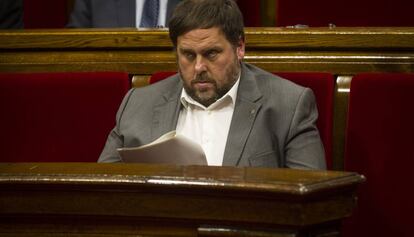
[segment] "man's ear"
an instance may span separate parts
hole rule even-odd
[[[245,43],[243,39],[240,39],[238,45],[237,50],[236,48],[236,53],[239,61],[240,61],[244,58],[245,52]]]

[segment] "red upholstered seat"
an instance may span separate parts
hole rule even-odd
[[[273,73],[279,75],[300,85],[311,88],[314,92],[316,98],[319,114],[319,118],[317,124],[323,142],[325,147],[326,159],[328,168],[332,168],[332,137],[333,115],[333,110],[334,88],[335,82],[332,74],[328,73],[307,72],[303,73],[295,72],[288,72],[278,73]],[[163,79],[176,73],[177,72],[156,72],[151,77],[149,81],[150,84],[154,83]]]
[[[155,72],[155,73],[151,75],[149,82],[149,84],[152,84],[162,80],[177,73],[178,72],[168,71],[161,71],[159,72]]]
[[[353,78],[351,84],[346,138],[345,167],[346,171],[355,171],[366,176],[367,180],[360,188],[358,196],[358,206],[351,217],[344,224],[344,236],[348,237],[369,236],[398,236],[403,237],[414,236],[412,224],[414,208],[414,176],[413,172],[414,158],[414,74],[360,74]]]
[[[96,162],[103,147],[109,132],[115,125],[115,114],[123,97],[130,87],[129,74],[112,72],[101,72],[97,73],[14,73],[0,74],[0,123],[2,127],[0,146],[0,162]]]

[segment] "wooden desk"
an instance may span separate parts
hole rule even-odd
[[[0,168],[0,236],[206,236],[339,236],[339,224],[341,219],[350,215],[356,202],[355,189],[364,178],[358,174],[332,171],[304,171],[288,169],[270,169],[223,167],[180,166],[124,164],[65,163],[1,163]]]

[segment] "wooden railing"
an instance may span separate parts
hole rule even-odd
[[[343,168],[344,141],[349,87],[353,75],[362,72],[414,72],[414,28],[317,28],[297,29],[275,28],[246,28],[246,52],[245,61],[252,63],[266,70],[279,72],[288,71],[304,72],[308,71],[329,72],[335,76],[336,86],[334,116],[334,127],[333,168],[339,170]],[[149,31],[139,31],[135,29],[110,30],[96,29],[84,29],[82,30],[48,30],[0,31],[0,72],[42,72],[65,71],[123,71],[135,76],[134,85],[138,86],[147,85],[148,75],[158,71],[176,71],[175,55],[166,30]]]
[[[331,171],[305,171],[289,169],[271,169],[224,167],[192,166],[183,167],[179,166],[131,164],[57,163],[0,163],[0,236],[181,236],[339,236],[341,219],[350,215],[356,202],[355,193],[358,185],[365,178],[355,173]]]

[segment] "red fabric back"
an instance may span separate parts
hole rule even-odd
[[[244,26],[247,27],[258,27],[262,26],[261,21],[261,1],[237,1],[238,6],[243,15]],[[276,1],[278,0],[273,0]]]
[[[365,27],[406,26],[414,26],[414,17],[412,17],[413,0],[395,0],[391,1],[387,0],[355,0],[337,1],[325,0],[316,0],[312,1],[300,0],[277,0],[278,4],[276,10],[277,26],[284,26],[300,24],[308,25],[311,27],[327,27],[331,23],[339,27],[356,27],[354,26]]]
[[[0,74],[0,123],[2,127],[2,132],[0,144],[0,162],[96,162],[103,147],[108,134],[115,124],[115,114],[123,97],[130,87],[129,74],[123,73],[99,72],[101,73],[40,73],[28,74],[18,73]]]
[[[310,88],[312,89],[315,95],[318,109],[319,117],[318,116],[317,126],[320,133],[321,139],[324,145],[327,166],[328,170],[332,168],[332,146],[333,124],[333,111],[334,91],[335,81],[333,75],[329,73],[307,72],[282,72],[284,73],[275,72],[274,74],[278,75],[291,81],[299,85]]]
[[[414,232],[411,225],[413,219],[412,214],[414,210],[414,178],[413,174],[414,160],[414,74],[361,74],[354,77],[351,83],[346,140],[345,167],[346,171],[355,171],[366,176],[367,180],[360,188],[358,196],[358,205],[351,218],[344,222],[344,236],[348,237],[369,236],[399,236],[403,237],[414,236]]]
[[[278,75],[294,82],[300,85],[311,88],[314,92],[315,95],[319,113],[319,117],[317,124],[323,142],[325,147],[326,159],[328,169],[332,168],[332,137],[333,115],[333,109],[334,87],[335,82],[331,73],[302,73],[290,72],[278,73],[274,72]],[[176,73],[177,72],[156,72],[151,77],[149,83],[152,84],[168,77]]]
[[[177,73],[178,72],[168,71],[161,71],[159,72],[155,72],[155,73],[151,75],[149,82],[149,84],[152,84],[162,80]]]

